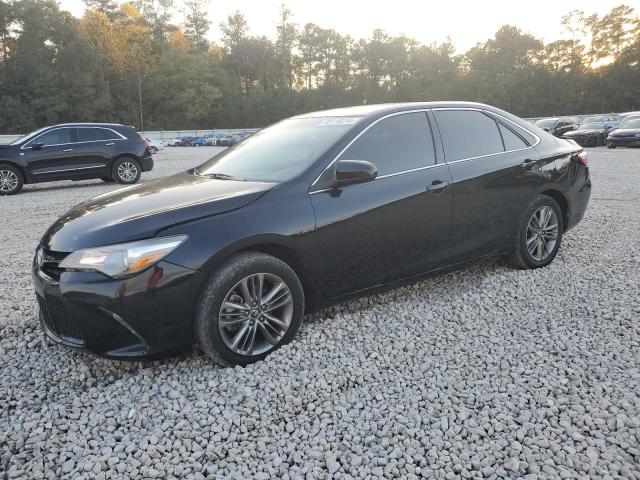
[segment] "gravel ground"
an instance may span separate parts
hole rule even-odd
[[[640,478],[640,253],[637,236],[640,226],[640,150],[590,149],[594,192],[585,220],[567,235],[553,265],[536,271],[515,271],[500,261],[487,262],[450,274],[331,308],[304,325],[295,341],[258,364],[222,370],[198,353],[167,361],[142,364],[107,361],[43,342],[38,326],[36,305],[28,270],[36,244],[48,225],[71,205],[116,187],[95,181],[28,186],[22,195],[0,199],[2,215],[0,273],[0,477],[19,478],[212,478],[322,478],[405,477]],[[157,169],[142,178],[147,180],[196,165],[212,154],[212,148],[168,149],[157,155]]]

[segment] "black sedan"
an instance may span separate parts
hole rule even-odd
[[[582,146],[591,147],[600,146],[604,146],[608,135],[613,128],[605,122],[590,122],[581,124],[578,129],[566,133],[562,136],[564,138],[573,140]]]
[[[32,271],[44,332],[57,342],[112,358],[136,359],[163,356],[189,349],[195,340],[209,357],[223,364],[246,364],[259,360],[294,337],[306,313],[342,299],[491,256],[506,255],[517,269],[540,268],[553,262],[566,231],[581,221],[589,200],[591,187],[586,153],[574,143],[553,136],[504,111],[477,103],[447,102],[363,106],[312,113],[287,119],[259,132],[194,169],[173,176],[97,197],[67,212],[48,229],[37,248]]]
[[[635,117],[630,117],[623,120],[618,128],[614,130],[608,135],[606,143],[608,148],[615,148],[619,146],[624,147],[640,147],[640,116]]]
[[[563,135],[568,132],[575,130],[577,128],[577,124],[575,120],[570,118],[544,118],[546,119],[541,119],[534,123],[536,126],[554,135],[559,137]]]

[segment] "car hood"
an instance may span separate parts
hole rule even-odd
[[[193,175],[185,172],[169,177],[117,190],[94,198],[75,207],[60,217],[46,232],[41,242],[45,249],[61,252],[71,252],[79,249],[137,240],[152,237],[160,230],[176,224],[223,213],[240,208],[257,199],[276,184],[271,183],[225,180]]]
[[[565,133],[564,135],[569,137],[574,136],[587,135],[604,133],[605,129],[584,129],[582,130],[576,130]]]
[[[618,128],[609,134],[609,136],[618,137],[629,137],[634,136],[638,134],[640,134],[640,128]]]

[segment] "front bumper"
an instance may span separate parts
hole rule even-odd
[[[573,140],[581,146],[584,147],[589,147],[598,146],[598,144],[602,143],[604,139],[603,135],[587,135],[583,136],[577,136],[563,137]]]
[[[609,136],[607,139],[607,145],[617,146],[624,147],[640,147],[640,137],[633,136],[627,137],[621,137]]]
[[[153,267],[133,277],[125,279],[112,279],[99,273],[87,272],[66,272],[40,266],[34,261],[32,276],[40,310],[40,321],[44,332],[57,343],[108,358],[136,360],[166,357],[189,349],[193,344],[192,321],[196,299],[204,278],[204,274],[162,260]]]

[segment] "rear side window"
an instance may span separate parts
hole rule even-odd
[[[379,176],[406,171],[435,164],[435,157],[433,141],[427,118],[425,112],[410,113],[397,115],[382,120],[370,128],[364,133],[341,155],[339,159],[358,160],[365,160],[371,162],[377,167]]]
[[[38,143],[42,142],[45,146],[49,146],[65,144],[71,143],[75,142],[75,129],[71,128],[57,128],[46,133],[34,139],[32,143]]]
[[[445,157],[447,162],[503,152],[504,148],[496,121],[479,111],[461,110],[435,110],[434,112],[445,150]]]
[[[508,151],[522,149],[529,147],[521,138],[505,126],[499,123],[499,127],[504,143],[505,150]]]
[[[119,138],[114,132],[108,129],[102,128],[78,128],[78,142],[96,141],[116,139]]]

